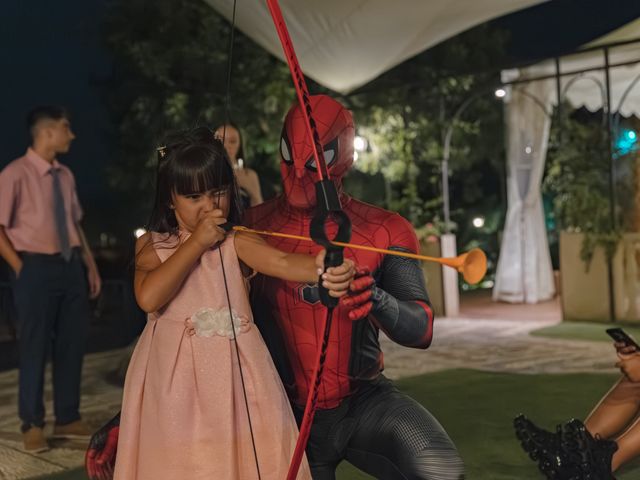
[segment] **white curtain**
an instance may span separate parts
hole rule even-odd
[[[540,187],[546,157],[551,120],[549,116],[553,84],[545,80],[522,85],[513,86],[506,98],[505,111],[507,133],[508,197],[508,208],[492,299],[515,303],[535,303],[553,298],[555,292],[554,279],[547,239]]]

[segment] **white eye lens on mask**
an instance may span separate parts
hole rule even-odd
[[[288,146],[283,136],[281,139],[281,144],[280,148],[282,157],[285,162],[287,163],[291,163],[292,161]]]

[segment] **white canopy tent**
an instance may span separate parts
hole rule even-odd
[[[281,0],[280,5],[302,68],[306,75],[328,88],[341,93],[348,93],[409,58],[459,33],[488,20],[544,2],[549,0],[398,0],[391,2],[384,0],[361,0],[357,1],[331,0]],[[240,30],[272,54],[284,60],[281,46],[264,0],[237,1],[236,24]],[[228,20],[232,18],[233,0],[205,0]]]
[[[585,107],[592,111],[600,110],[605,102],[605,46],[612,45],[608,48],[612,110],[625,116],[640,115],[640,89],[634,89],[632,84],[640,74],[640,18],[611,33],[586,45],[585,50],[559,59],[562,94],[575,108]],[[503,72],[503,80],[510,81],[517,80],[520,84],[542,77],[553,77],[556,73],[555,60],[548,60],[521,70],[512,70]],[[555,90],[555,79],[551,78],[546,82]],[[624,99],[622,98],[629,87],[632,87],[629,93]],[[553,98],[554,104],[558,98]]]
[[[339,93],[349,93],[409,58],[459,33],[485,21],[544,2],[549,0],[398,0],[394,2],[379,0],[340,1],[336,0],[281,0],[280,5],[303,71],[317,82]],[[509,207],[494,290],[494,300],[533,303],[551,298],[555,290],[541,202],[540,187],[551,120],[547,114],[557,99],[554,76],[557,72],[555,61],[550,60],[522,69],[504,72],[503,81],[518,82],[511,90],[505,109],[508,121]],[[559,62],[563,93],[572,105],[597,110],[603,107],[604,63],[603,49],[598,49],[563,57]],[[640,74],[640,51],[639,44],[618,46],[609,50],[612,107],[625,115],[640,113],[640,88],[624,93]],[[264,0],[245,0],[237,3],[235,24],[238,28],[272,54],[284,60],[281,46]],[[640,38],[640,19],[585,46],[592,47]],[[233,0],[205,0],[228,20],[232,18]],[[594,70],[569,76],[565,72]]]
[[[566,99],[574,108],[585,107],[593,112],[607,107],[607,65],[609,74],[609,93],[611,100],[611,111],[626,115],[640,115],[640,23],[639,19],[585,46],[583,51],[556,60],[549,60],[523,69],[504,71],[502,75],[505,82],[517,82],[511,87],[505,106],[508,132],[507,136],[508,192],[509,204],[493,294],[494,300],[534,303],[549,299],[554,295],[555,289],[541,201],[540,182],[544,168],[550,125],[549,112],[553,104]],[[520,184],[527,182],[528,192],[523,197]],[[534,172],[523,180],[523,171]],[[541,121],[540,115],[546,116],[546,121]]]

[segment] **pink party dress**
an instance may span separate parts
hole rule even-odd
[[[119,480],[196,480],[257,479],[258,475],[231,325],[219,251],[214,249],[205,253],[194,267],[177,294],[163,309],[148,316],[148,321],[135,349],[126,376],[114,479]],[[246,288],[231,234],[221,247],[236,335],[261,478],[265,480],[285,480],[298,433],[289,402],[265,344],[253,321]],[[163,262],[176,251],[177,241],[156,233],[152,235],[157,255]],[[187,335],[185,324],[187,318],[197,319],[197,335]],[[311,479],[309,468],[305,458],[297,479]]]

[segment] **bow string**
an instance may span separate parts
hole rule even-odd
[[[222,251],[222,243],[218,248],[226,298],[228,307],[231,330],[233,334],[233,339],[243,395],[244,404],[248,422],[258,480],[261,480],[261,474],[258,457],[248,400],[241,361],[237,336],[233,318],[233,314]],[[224,144],[226,133],[226,128],[230,121],[230,93],[232,74],[232,57],[234,41],[236,12],[237,0],[234,0],[230,30],[227,63],[227,72],[225,98],[224,102],[225,118],[225,122],[223,127],[222,144]],[[220,205],[222,191],[220,190],[218,194],[218,205]],[[229,231],[229,225],[227,224],[221,226],[225,231]],[[219,178],[222,178],[222,171],[219,171]]]

